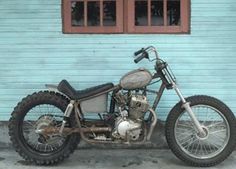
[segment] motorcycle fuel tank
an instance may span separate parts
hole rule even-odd
[[[139,69],[129,72],[122,77],[120,81],[120,85],[123,89],[128,90],[130,90],[142,88],[146,86],[151,82],[152,78],[152,74],[147,70],[143,68],[139,68]]]

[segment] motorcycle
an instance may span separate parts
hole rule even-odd
[[[54,164],[60,162],[74,152],[81,139],[88,143],[97,144],[118,144],[141,145],[149,143],[155,126],[157,122],[157,115],[155,111],[162,95],[165,89],[173,89],[181,100],[172,109],[168,115],[165,125],[165,131],[167,143],[174,154],[180,159],[190,165],[203,167],[216,165],[226,159],[232,152],[235,148],[236,140],[236,122],[235,117],[231,110],[221,101],[213,97],[202,95],[198,95],[185,98],[176,83],[176,79],[167,63],[159,57],[157,51],[153,46],[141,49],[134,53],[135,57],[134,62],[137,63],[144,59],[151,61],[155,61],[155,74],[150,73],[147,69],[141,68],[132,71],[124,75],[120,80],[119,84],[108,83],[83,90],[75,90],[66,80],[62,80],[58,85],[45,85],[48,89],[44,91],[40,91],[26,97],[15,107],[13,112],[9,121],[9,133],[14,149],[25,159],[43,165]],[[160,81],[162,82],[158,91],[148,89],[148,86]],[[152,106],[147,98],[148,92],[157,95]],[[87,113],[92,113],[100,118],[90,119],[85,117]],[[155,53],[155,59],[150,60],[150,53]]]

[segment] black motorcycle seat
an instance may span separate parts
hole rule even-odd
[[[96,86],[82,90],[76,90],[70,85],[68,81],[64,80],[62,80],[59,84],[57,88],[58,90],[66,95],[71,99],[74,100],[78,100],[92,96],[100,93],[110,89],[115,86],[112,84],[114,83],[108,83]]]

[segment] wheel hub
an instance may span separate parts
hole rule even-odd
[[[204,132],[205,133],[197,133],[196,135],[199,140],[204,140],[208,139],[209,133],[209,131],[207,127],[203,126],[201,126]]]
[[[41,133],[41,131],[47,127],[54,126],[56,125],[56,121],[52,116],[48,115],[44,115],[40,117],[39,118],[36,124],[35,131],[37,133]]]

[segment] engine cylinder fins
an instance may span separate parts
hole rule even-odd
[[[129,118],[136,120],[139,119],[143,119],[145,114],[148,110],[149,108],[149,104],[146,97],[143,95],[133,95],[131,98],[129,109]]]

